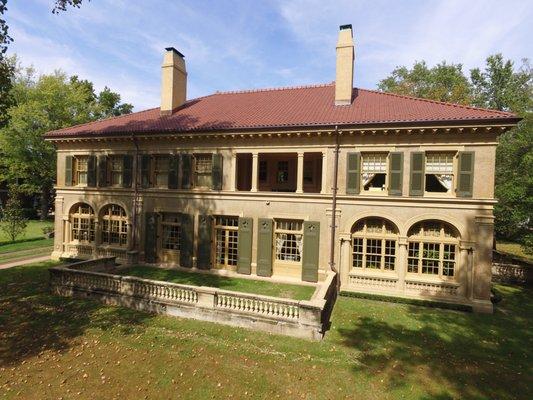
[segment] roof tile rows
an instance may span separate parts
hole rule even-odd
[[[337,125],[359,125],[467,121],[511,120],[516,123],[516,114],[494,110],[482,109],[362,89],[354,89],[354,98],[351,104],[346,106],[334,106],[334,83],[331,84],[286,88],[217,93],[188,101],[170,116],[160,116],[159,107],[122,116],[48,132],[45,136],[51,138],[55,137],[100,136],[136,133],[182,132],[316,126]]]

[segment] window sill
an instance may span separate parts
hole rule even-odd
[[[399,279],[397,273],[394,272],[377,269],[360,268],[352,267],[349,273],[350,276],[360,276],[380,278]]]

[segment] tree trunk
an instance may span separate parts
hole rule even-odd
[[[49,205],[50,193],[50,189],[48,186],[44,186],[42,189],[40,201],[40,205],[41,211],[40,220],[44,220],[47,219],[48,215]]]

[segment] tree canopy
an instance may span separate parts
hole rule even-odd
[[[523,118],[518,127],[500,136],[496,162],[496,184],[495,193],[499,202],[495,207],[496,223],[495,227],[497,235],[502,238],[521,241],[527,244],[526,251],[532,252],[533,196],[533,75],[528,59],[524,59],[517,69],[511,60],[505,60],[501,53],[487,57],[485,67],[472,69],[469,78],[465,75],[460,64],[447,64],[443,62],[430,69],[424,61],[415,63],[412,68],[396,67],[389,76],[379,82],[378,88],[383,91],[441,101],[446,101],[468,105],[514,112]]]
[[[97,94],[91,81],[80,79],[76,76],[69,77],[63,72],[57,70],[54,74],[37,76],[33,68],[18,68],[15,72],[12,88],[10,92],[14,103],[7,111],[8,121],[5,127],[0,130],[0,147],[2,151],[0,162],[0,179],[10,183],[17,182],[23,192],[27,194],[40,193],[44,202],[42,212],[46,213],[49,195],[54,183],[56,174],[56,155],[54,147],[49,143],[44,141],[42,136],[45,132],[124,113],[130,113],[133,107],[131,104],[121,103],[119,94],[112,91],[107,87]]]

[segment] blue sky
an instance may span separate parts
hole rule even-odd
[[[533,1],[489,0],[359,0],[259,0],[221,1],[93,0],[59,15],[51,14],[52,0],[8,0],[7,18],[14,41],[9,52],[17,54],[24,65],[32,64],[39,72],[48,74],[57,68],[93,81],[98,89],[109,86],[139,110],[159,106],[160,67],[164,47],[173,46],[185,54],[188,73],[188,97],[192,98],[218,91],[285,86],[332,82],[335,74],[335,45],[339,24],[353,24],[356,50],[354,86],[372,89],[398,65],[410,65],[416,60],[425,60],[432,65],[443,60],[464,64],[465,70],[482,65],[487,55],[499,52],[517,62],[526,57],[532,59],[533,53]]]

